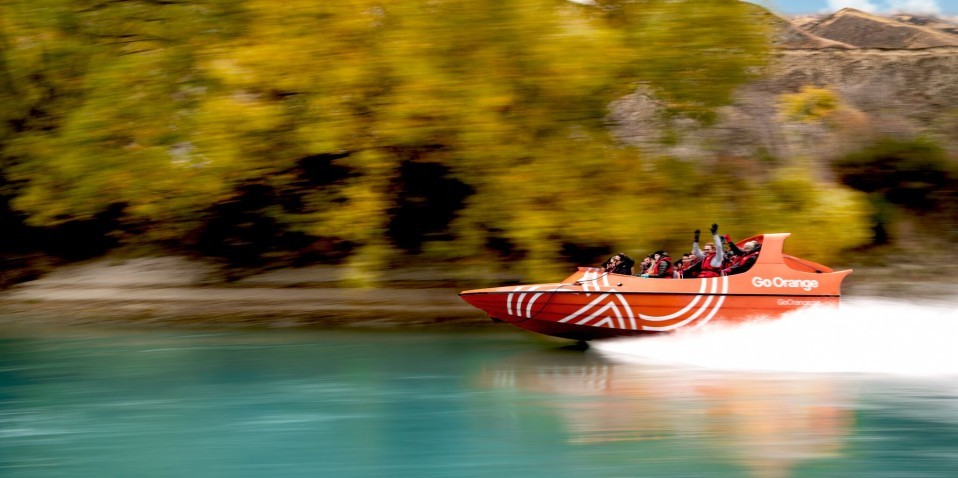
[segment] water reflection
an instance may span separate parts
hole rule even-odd
[[[840,456],[847,437],[853,432],[853,393],[846,384],[840,384],[828,377],[704,372],[685,369],[614,363],[591,353],[564,351],[539,351],[516,356],[484,369],[478,378],[481,386],[542,394],[541,404],[559,416],[571,444],[587,445],[614,442],[684,441],[683,448],[697,454],[696,458],[746,468],[754,477],[773,478],[789,476],[799,464]],[[648,453],[648,448],[636,447],[636,453]]]
[[[716,478],[739,477],[898,476],[953,477],[958,461],[953,445],[958,442],[958,395],[951,379],[924,380],[854,375],[721,372],[687,365],[667,367],[647,359],[626,363],[604,352],[563,350],[530,339],[526,333],[289,332],[173,333],[154,331],[96,333],[5,334],[0,326],[0,477],[64,476],[282,476],[415,477],[432,476],[590,478],[634,476]],[[729,355],[741,348],[723,334]],[[655,352],[645,340],[638,351]],[[683,341],[671,348],[692,348]]]

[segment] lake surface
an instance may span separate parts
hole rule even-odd
[[[778,321],[661,337],[596,344],[587,351],[569,349],[507,326],[488,332],[269,330],[220,331],[17,327],[0,327],[0,477],[277,477],[294,476],[363,477],[954,477],[958,471],[958,352],[953,351],[958,319],[951,308],[865,301],[842,309],[841,316],[812,310]]]

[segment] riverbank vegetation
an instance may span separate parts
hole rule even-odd
[[[640,85],[667,101],[670,111],[707,123],[736,87],[759,74],[772,50],[766,25],[753,21],[746,3],[603,0],[588,5],[558,0],[439,1],[185,0],[159,2],[148,0],[6,0],[0,20],[0,150],[2,246],[10,270],[30,270],[37,257],[75,259],[116,251],[166,251],[217,258],[234,270],[323,263],[349,265],[359,282],[373,282],[392,267],[425,263],[542,277],[568,270],[568,263],[592,263],[620,249],[636,255],[666,246],[677,251],[690,247],[691,231],[717,221],[734,238],[769,231],[791,231],[790,252],[826,262],[844,259],[843,252],[873,244],[896,210],[946,213],[954,208],[955,175],[949,157],[931,145],[883,143],[848,157],[824,175],[801,158],[767,157],[690,160],[651,155],[614,142],[603,123],[608,103]],[[782,112],[818,122],[835,106],[819,93],[791,99]],[[927,168],[937,175],[901,176],[896,169]],[[883,167],[880,185],[867,180],[876,166]],[[927,191],[936,191],[932,203],[912,199]],[[19,271],[6,280],[23,280]]]

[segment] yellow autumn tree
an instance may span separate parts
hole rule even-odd
[[[426,244],[426,257],[489,257],[484,251],[490,240],[504,241],[518,254],[520,270],[551,270],[561,241],[617,245],[635,237],[636,225],[651,219],[656,206],[668,201],[640,191],[652,181],[635,152],[614,147],[602,128],[605,105],[640,81],[657,87],[677,104],[703,111],[720,103],[731,88],[744,79],[746,69],[764,62],[765,32],[742,16],[736,2],[605,2],[594,6],[551,0],[464,1],[357,1],[330,3],[295,0],[280,3],[254,0],[244,3],[250,22],[243,36],[204,51],[203,74],[218,86],[200,102],[204,118],[226,110],[236,123],[224,128],[221,121],[200,121],[196,139],[204,156],[223,162],[252,161],[269,171],[285,170],[303,156],[334,155],[338,165],[357,171],[352,177],[307,193],[308,212],[284,216],[284,221],[314,236],[335,234],[363,247],[371,261],[381,262],[393,247],[384,236],[396,198],[391,190],[403,162],[440,163],[474,192],[449,228],[453,239]],[[246,116],[255,115],[269,103],[278,125],[270,151],[258,151],[255,142],[263,134],[247,130]],[[609,205],[608,193],[621,195],[609,212],[621,216],[613,228],[596,213]],[[717,23],[736,26],[732,28],[703,27]],[[693,36],[676,30],[693,29]]]
[[[827,88],[822,88],[811,86],[804,86],[796,93],[781,95],[779,107],[782,115],[789,121],[806,122],[816,122],[826,120],[838,110],[840,105],[839,99],[835,92]]]
[[[738,1],[598,0],[588,5],[564,0],[349,0],[336,2],[249,0],[234,1],[45,3],[42,10],[11,0],[18,14],[5,16],[2,39],[16,48],[3,52],[13,83],[56,112],[42,117],[49,122],[17,132],[3,145],[9,173],[18,183],[14,205],[39,226],[86,218],[112,206],[122,205],[124,223],[165,240],[188,237],[206,224],[211,206],[235,203],[249,184],[263,187],[279,198],[256,208],[280,228],[311,238],[332,237],[352,247],[354,265],[365,266],[403,259],[395,218],[402,205],[443,201],[442,188],[459,187],[450,216],[422,231],[412,231],[420,259],[502,264],[521,274],[552,275],[565,269],[564,246],[641,252],[664,245],[686,246],[688,232],[716,220],[745,222],[784,212],[782,202],[771,201],[754,212],[738,200],[778,184],[740,184],[715,180],[716,165],[648,157],[614,143],[602,122],[610,101],[641,86],[664,100],[672,110],[704,119],[765,61],[769,49],[764,25],[753,21],[750,7]],[[443,180],[417,194],[408,185],[411,165],[433,170]],[[45,99],[37,70],[57,80],[57,95]],[[832,222],[857,213],[852,206],[825,214]],[[306,175],[303,161],[320,158],[325,166]],[[24,105],[14,115],[27,119],[34,105]]]

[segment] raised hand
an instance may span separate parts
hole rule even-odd
[[[710,231],[713,236],[715,235],[718,229],[718,225],[714,223],[711,226]]]

